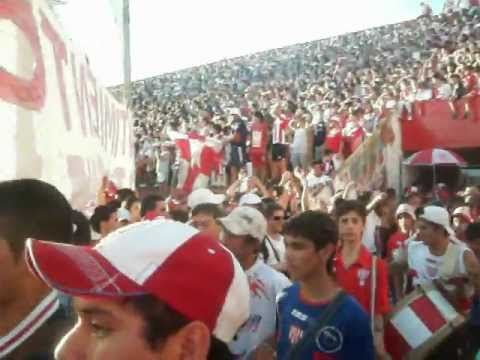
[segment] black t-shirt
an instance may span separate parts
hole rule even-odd
[[[248,135],[248,131],[247,127],[245,123],[242,119],[238,118],[236,118],[236,119],[232,121],[231,126],[234,137],[234,138],[231,143],[234,145],[241,146],[246,146],[246,142]]]
[[[454,100],[458,100],[462,98],[466,93],[466,90],[463,84],[461,82],[454,85],[453,84],[453,88],[452,92]]]

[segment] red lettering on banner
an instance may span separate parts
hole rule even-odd
[[[57,77],[61,100],[64,120],[67,130],[71,130],[71,123],[70,116],[66,94],[66,89],[65,85],[63,67],[63,63],[68,64],[68,60],[66,48],[65,44],[59,35],[53,27],[47,17],[43,13],[41,14],[42,20],[42,29],[46,36],[51,41],[55,60]]]
[[[35,61],[35,67],[32,78],[28,80],[15,76],[0,66],[0,99],[31,110],[39,110],[43,108],[45,102],[46,92],[45,71],[38,31],[32,11],[32,7],[29,2],[22,0],[4,0],[0,2],[0,19],[5,19],[9,20],[17,26],[27,38],[31,46]]]

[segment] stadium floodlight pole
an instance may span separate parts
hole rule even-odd
[[[128,108],[130,108],[131,102],[131,65],[130,42],[130,19],[129,0],[123,0],[123,48],[124,86],[124,101]]]

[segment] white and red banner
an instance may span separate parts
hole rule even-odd
[[[335,180],[335,189],[344,189],[349,183],[354,182],[359,191],[384,189],[390,187],[400,191],[400,171],[402,155],[401,136],[401,129],[398,114],[395,112],[388,115],[380,124],[373,134],[367,139],[350,155],[337,172]]]
[[[94,200],[103,176],[108,176],[119,187],[132,187],[134,182],[134,158],[132,121],[125,107],[114,99],[112,95],[98,84],[90,69],[87,58],[73,48],[44,0],[1,0],[0,5],[0,41],[2,45],[0,60],[0,147],[2,163],[0,170],[0,180],[30,177],[44,180],[57,186],[76,208],[83,208],[90,200]],[[88,26],[87,18],[84,26]]]

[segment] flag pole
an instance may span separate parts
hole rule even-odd
[[[124,85],[124,101],[128,109],[131,105],[131,65],[130,42],[130,19],[129,0],[123,0],[123,51]]]

